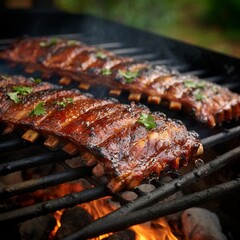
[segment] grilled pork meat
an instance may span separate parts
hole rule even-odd
[[[168,119],[164,114],[158,113],[151,113],[147,107],[133,104],[129,105],[120,104],[112,99],[108,100],[93,99],[87,95],[82,94],[77,90],[65,90],[48,83],[38,83],[32,79],[27,79],[23,77],[11,76],[0,76],[0,121],[9,124],[25,129],[29,129],[43,135],[44,137],[54,136],[66,143],[67,142],[75,145],[88,164],[93,162],[98,165],[94,168],[94,175],[100,175],[105,174],[109,181],[108,186],[112,192],[116,192],[124,188],[132,188],[138,185],[144,180],[153,177],[157,177],[162,173],[167,173],[171,171],[177,171],[180,166],[187,165],[188,162],[196,160],[202,152],[202,146],[198,138],[196,133],[187,131],[184,125],[179,121]]]
[[[43,71],[49,74],[56,73],[63,76],[67,76],[81,82],[92,84],[103,84],[113,89],[124,89],[136,93],[145,94],[158,102],[164,99],[170,101],[170,108],[177,109],[183,108],[194,114],[196,119],[212,127],[225,121],[228,121],[234,118],[239,118],[240,114],[240,97],[227,89],[212,83],[201,80],[195,76],[183,74],[168,69],[164,66],[155,66],[145,63],[139,63],[130,58],[119,57],[105,50],[85,45],[77,41],[51,38],[29,38],[15,42],[11,47],[0,54],[0,57],[11,61],[24,64],[30,69]]]

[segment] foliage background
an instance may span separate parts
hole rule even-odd
[[[240,57],[240,0],[153,0],[54,0],[54,5],[58,8],[65,11],[77,13],[88,13],[127,24],[138,28],[179,39],[187,42],[192,43],[235,56]]]

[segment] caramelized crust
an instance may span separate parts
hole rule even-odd
[[[102,100],[90,98],[76,90],[65,90],[50,84],[41,83],[41,84],[34,83],[32,80],[21,77],[0,77],[1,110],[0,115],[1,122],[31,130],[48,137],[53,136],[76,145],[89,165],[99,163],[93,171],[95,175],[101,175],[103,171],[109,180],[108,186],[111,191],[116,192],[124,188],[132,188],[138,186],[143,180],[159,176],[162,172],[167,173],[170,171],[178,171],[180,166],[187,165],[188,162],[196,160],[199,156],[199,151],[202,147],[196,134],[192,132],[188,132],[184,125],[174,120],[168,119],[165,115],[158,113],[152,114],[147,107],[143,106],[121,104],[111,100]],[[16,103],[9,97],[8,92],[14,90],[13,86],[18,87],[30,87],[32,91],[22,95],[19,93],[20,102]],[[149,129],[139,120],[142,113],[151,117],[155,124]],[[37,112],[32,113],[40,103],[42,104],[42,109]]]
[[[136,63],[133,59],[117,56],[105,50],[87,46],[80,42],[70,40],[45,38],[29,38],[17,41],[6,50],[0,53],[0,58],[23,64],[31,69],[40,70],[48,74],[56,73],[62,76],[67,76],[84,83],[93,84],[103,84],[113,89],[124,89],[136,93],[145,94],[150,97],[159,97],[159,99],[164,99],[170,102],[170,108],[175,109],[185,109],[194,115],[196,119],[212,127],[225,121],[231,120],[234,118],[238,119],[240,115],[240,97],[227,89],[212,83],[200,80],[196,76],[181,74],[175,71],[170,70],[163,66],[155,66],[145,63]],[[133,78],[128,78],[122,74],[131,72],[136,74]]]

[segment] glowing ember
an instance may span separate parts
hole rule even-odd
[[[54,239],[55,234],[56,236],[57,230],[61,227],[61,223],[60,221],[62,214],[64,210],[59,210],[61,211],[57,211],[52,215],[55,217],[56,221],[56,225],[52,232],[50,234],[49,239]]]
[[[178,240],[178,238],[174,236],[167,222],[164,218],[145,223],[133,226],[130,229],[136,233],[136,240]],[[105,215],[111,212],[119,207],[118,203],[111,201],[111,197],[107,197],[99,199],[86,203],[78,205],[84,209],[96,219]],[[37,196],[37,199],[40,199],[42,194],[43,199],[46,200],[52,199],[57,197],[61,197],[65,195],[70,193],[82,191],[82,190],[87,189],[79,182],[75,182],[73,183],[68,183],[62,184],[57,187],[54,187],[45,191],[46,190],[41,190],[34,193],[35,197]],[[55,228],[51,233],[49,239],[53,239],[57,231],[61,225],[60,219],[64,210],[56,212],[53,214],[57,221]],[[111,234],[105,234],[95,238],[90,240],[100,240],[110,235]]]
[[[164,218],[163,218],[143,224],[141,224],[137,225],[130,228],[132,230],[136,233],[136,240],[177,240],[177,239],[173,234],[168,224]],[[90,213],[96,219],[105,215],[116,209],[118,206],[116,203],[112,202],[110,198],[104,198],[96,200],[95,200],[89,203],[82,204],[81,207],[82,207]],[[100,237],[92,239],[93,240],[97,240],[102,239],[108,235],[100,236]]]
[[[129,229],[132,229],[136,234],[136,240],[177,240],[177,239],[173,234],[167,222],[164,218],[163,218],[152,221],[150,222],[152,223],[147,223],[134,226]]]

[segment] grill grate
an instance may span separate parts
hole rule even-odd
[[[184,187],[191,184],[223,167],[240,156],[240,146],[226,153],[206,164],[191,171],[180,178],[175,179],[168,183],[162,185],[155,190],[149,193],[144,195],[133,202],[131,202],[120,209],[109,215],[110,220],[128,213],[155,203],[175,193]],[[104,186],[100,185],[92,189],[85,190],[79,193],[74,193],[58,199],[52,200],[31,206],[15,210],[0,215],[0,223],[12,220],[23,220],[58,210],[64,208],[85,202],[88,202],[94,199],[109,195],[108,191]],[[63,173],[51,175],[35,180],[30,180],[1,189],[0,194],[0,199],[15,195],[21,193],[27,192],[58,184],[62,182],[69,181],[82,177],[90,176],[91,169],[84,167],[70,170],[65,170]],[[236,184],[238,188],[240,185],[239,180]]]
[[[175,200],[170,203],[161,204],[160,208],[156,203],[189,185],[225,166],[240,157],[240,147],[236,144],[232,144],[219,152],[220,156],[205,164],[167,183],[163,183],[159,180],[150,181],[156,189],[149,193],[145,193],[138,188],[134,190],[138,197],[131,203],[122,197],[121,193],[113,195],[109,193],[104,184],[95,181],[91,174],[91,167],[82,166],[75,168],[71,167],[67,160],[73,158],[61,150],[51,151],[42,146],[42,139],[32,144],[26,142],[19,137],[20,133],[12,133],[6,136],[0,136],[0,175],[4,176],[14,172],[55,162],[63,167],[62,172],[6,186],[0,188],[0,200],[5,200],[11,197],[45,188],[81,178],[86,178],[93,184],[93,188],[76,193],[72,193],[60,198],[9,211],[2,206],[0,217],[0,223],[25,220],[34,217],[110,195],[123,204],[121,208],[94,222],[75,234],[65,239],[84,239],[115,230],[119,230],[134,224],[145,221],[172,213],[205,201],[221,196],[226,193],[236,191],[240,186],[239,180],[233,180],[227,183]],[[36,33],[30,25],[27,32],[31,35],[48,35],[83,41],[88,44],[105,48],[120,55],[129,56],[142,61],[147,61],[153,64],[163,64],[184,73],[196,75],[208,81],[212,81],[240,93],[240,75],[239,71],[240,61],[235,59],[182,43],[119,25],[114,23],[85,16],[79,19],[64,14],[66,24],[72,19],[78,22],[83,19],[87,19],[86,23],[81,25],[80,30],[77,24],[73,30],[80,33],[69,33],[63,26],[63,30],[52,24],[51,29]],[[142,102],[150,107],[154,111],[158,110],[166,113],[169,117],[181,119],[188,128],[199,133],[203,144],[206,149],[220,148],[224,144],[239,141],[240,129],[239,122],[235,121],[213,129],[209,129],[180,113],[171,111],[161,106],[147,105],[144,96]],[[0,72],[10,74],[21,74],[29,76],[21,66],[11,67],[1,60],[0,65]],[[98,98],[107,97],[110,89],[100,86],[92,86],[88,91]],[[4,48],[14,40],[3,31],[4,39],[0,40],[0,49]],[[126,103],[128,93],[124,92],[119,97],[120,102]],[[59,77],[53,75],[50,80],[54,83],[58,83]],[[72,82],[67,88],[77,87],[78,83]],[[19,37],[19,31],[13,33],[14,37]],[[49,21],[50,15],[41,21]],[[35,72],[34,76],[39,77],[40,73]],[[124,214],[124,222],[119,221]],[[52,34],[54,27],[57,34]],[[89,26],[96,26],[90,30]],[[5,126],[0,126],[1,131]],[[24,29],[21,34],[26,32]]]
[[[110,231],[118,231],[129,227],[133,225],[143,223],[161,217],[168,215],[187,208],[195,206],[197,204],[219,197],[221,197],[225,194],[230,193],[234,191],[238,191],[240,188],[239,180],[233,180],[227,183],[217,185],[207,190],[202,191],[197,193],[185,196],[178,200],[169,202],[165,204],[160,204],[150,207],[136,211],[125,216],[121,216],[118,221],[113,221],[113,219],[109,219],[104,221],[101,218],[101,221],[96,221],[92,224],[91,224],[77,232],[63,239],[65,240],[69,240],[86,239],[100,235]]]

